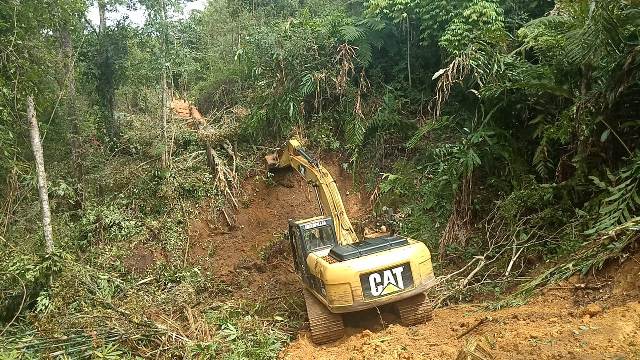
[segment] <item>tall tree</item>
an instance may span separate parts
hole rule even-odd
[[[170,103],[172,96],[172,89],[169,82],[171,65],[171,56],[169,55],[170,37],[170,11],[180,10],[185,1],[182,0],[140,0],[140,3],[147,9],[148,19],[147,25],[154,30],[160,43],[161,77],[160,81],[161,95],[161,134],[163,146],[163,152],[161,162],[161,166],[164,170],[170,166],[171,159],[172,145],[168,135],[168,126],[170,114],[169,109]]]
[[[113,6],[118,4],[118,2],[103,0],[98,0],[97,4],[99,12],[98,51],[97,67],[98,71],[98,76],[97,91],[99,95],[104,114],[104,128],[106,136],[112,143],[116,141],[120,132],[115,109],[116,104],[115,85],[115,68],[112,56],[107,24],[106,21],[106,16],[109,6]]]
[[[70,145],[73,170],[78,186],[81,184],[83,175],[80,144],[80,118],[76,88],[75,63],[75,55],[69,22],[64,21],[60,30],[60,43],[62,56],[64,65],[63,80],[63,87],[66,83],[66,116],[70,125],[70,132],[69,141]]]
[[[162,78],[161,82],[162,90],[162,134],[164,146],[164,149],[162,157],[162,168],[168,168],[171,158],[171,151],[168,139],[168,127],[169,107],[169,103],[171,100],[171,96],[169,93],[169,85],[167,82],[168,63],[167,50],[169,33],[168,35],[167,12],[167,7],[166,0],[160,0],[162,20],[161,32],[162,72]]]

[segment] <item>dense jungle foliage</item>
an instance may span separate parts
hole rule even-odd
[[[483,265],[438,303],[463,300],[479,292],[503,293],[523,273],[535,278],[518,289],[521,295],[541,284],[600,266],[608,259],[620,256],[635,238],[624,232],[640,215],[640,2],[633,0],[352,0],[210,0],[203,9],[182,18],[183,0],[0,0],[0,353],[0,358],[77,357],[126,358],[149,356],[247,359],[274,358],[293,333],[281,320],[301,321],[288,309],[264,309],[263,305],[236,303],[210,307],[199,321],[217,325],[218,334],[186,338],[174,329],[159,327],[142,313],[145,307],[166,315],[178,306],[227,292],[226,284],[184,260],[188,223],[206,207],[223,209],[227,191],[205,157],[206,148],[217,150],[215,163],[230,163],[235,150],[239,176],[266,176],[255,160],[293,135],[301,138],[314,153],[337,153],[360,187],[370,195],[375,210],[401,232],[428,243],[441,275],[469,261]],[[45,254],[35,171],[26,120],[27,96],[35,97],[51,198],[55,251]],[[193,100],[208,121],[196,129],[171,120],[167,104],[172,96]],[[142,275],[131,272],[125,258],[135,242],[168,256]],[[145,11],[146,21],[140,26],[125,18],[93,24],[86,15],[92,7],[109,16],[127,7]],[[265,311],[275,320],[264,322]]]

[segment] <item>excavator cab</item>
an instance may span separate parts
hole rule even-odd
[[[307,253],[319,250],[337,245],[336,235],[332,219],[330,218],[313,218],[305,221],[294,223],[294,227],[297,227],[300,231],[302,243],[307,251]]]
[[[327,253],[331,249],[338,244],[337,242],[333,219],[326,217],[317,217],[298,221],[289,220],[289,235],[290,245],[294,261],[294,266],[296,271],[305,283],[315,289],[319,292],[323,292],[323,287],[311,273],[308,268],[307,261],[307,257],[312,253]]]

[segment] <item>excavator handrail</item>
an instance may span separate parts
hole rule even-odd
[[[358,241],[356,233],[348,217],[337,186],[335,181],[329,172],[321,165],[319,161],[306,152],[298,140],[292,139],[288,141],[287,146],[281,153],[277,154],[277,161],[268,157],[267,160],[271,167],[279,168],[292,167],[314,187],[322,211],[332,218],[334,222],[338,244],[343,245],[351,244]]]

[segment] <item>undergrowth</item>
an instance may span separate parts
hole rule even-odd
[[[57,253],[44,259],[39,254],[23,252],[30,247],[3,247],[0,256],[4,265],[0,271],[3,319],[9,326],[3,328],[0,344],[2,359],[72,358],[138,359],[158,356],[194,359],[273,359],[289,340],[298,317],[282,309],[257,303],[224,301],[233,290],[210,273],[203,272],[185,260],[185,248],[188,244],[188,226],[192,220],[203,216],[202,210],[215,211],[224,203],[208,168],[203,147],[187,128],[176,127],[176,147],[173,154],[173,165],[166,171],[155,170],[159,154],[155,149],[153,137],[145,128],[146,116],[128,116],[122,146],[113,153],[106,152],[97,144],[87,156],[86,175],[80,188],[67,177],[60,177],[55,166],[50,172]],[[36,212],[32,212],[10,226],[11,239],[23,238],[23,244],[41,242]],[[254,168],[254,158],[250,148],[247,158],[237,165],[242,177]],[[34,194],[25,191],[26,200],[17,205],[27,208]],[[144,263],[142,257],[151,259]]]

